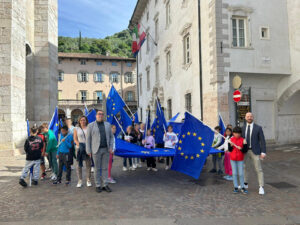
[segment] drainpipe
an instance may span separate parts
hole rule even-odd
[[[200,95],[200,110],[201,114],[200,117],[202,122],[203,120],[203,93],[202,86],[203,88],[202,73],[202,61],[201,44],[201,18],[200,5],[200,1],[202,0],[198,0],[198,28],[199,50],[199,77]]]
[[[140,94],[139,89],[139,79],[138,75],[139,77],[138,68],[138,55],[137,53],[136,60],[136,80],[137,80],[136,84],[136,88],[137,94],[136,92],[137,100],[137,112],[139,108],[139,92]],[[142,116],[141,114],[141,118],[142,120]]]

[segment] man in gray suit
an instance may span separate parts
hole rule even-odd
[[[86,151],[88,155],[93,157],[94,162],[95,166],[94,176],[96,188],[96,192],[100,193],[103,189],[107,192],[111,192],[111,190],[108,186],[107,180],[108,176],[108,171],[109,153],[113,153],[114,137],[112,132],[110,123],[104,121],[104,112],[101,110],[99,110],[96,115],[96,121],[89,124],[87,130],[86,147]]]
[[[264,176],[262,168],[261,161],[262,160],[266,157],[266,146],[264,134],[261,126],[258,125],[253,122],[254,120],[253,114],[250,112],[248,112],[245,117],[246,123],[243,127],[242,132],[243,137],[246,139],[249,149],[245,156],[244,163],[245,188],[248,188],[248,168],[251,161],[253,162],[258,177],[259,187],[259,192],[260,196],[265,194],[264,189]]]

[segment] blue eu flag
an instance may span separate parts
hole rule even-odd
[[[88,116],[89,112],[89,111],[86,105],[85,104],[84,113],[85,111],[85,116]]]
[[[219,125],[221,129],[220,134],[223,135],[225,134],[226,128],[221,115],[219,113]]]
[[[169,126],[169,123],[174,122],[175,122],[180,113],[177,113],[176,115],[169,120],[168,124]]]
[[[214,133],[211,129],[189,113],[185,112],[185,121],[182,127],[180,136],[179,137],[179,141],[176,147],[176,152],[173,163],[171,169],[177,171],[181,172],[198,179],[202,170],[203,166],[210,151],[214,136]]]
[[[134,113],[134,115],[135,119],[134,122],[138,124],[139,123],[138,112]]]
[[[132,125],[132,120],[125,110],[122,108],[120,111],[120,117],[119,122],[125,132],[126,132],[126,130],[128,126]]]
[[[151,125],[149,124],[151,124],[150,111],[151,110],[148,110],[147,115],[145,126],[145,130],[143,139],[147,138],[146,137],[146,134],[148,129],[151,129]]]
[[[111,123],[113,118],[125,105],[125,103],[117,91],[114,87],[115,86],[112,86],[108,95],[106,103],[107,111],[107,121]]]
[[[58,109],[57,107],[56,107],[53,115],[51,120],[49,124],[49,129],[52,130],[56,137],[57,140],[58,138],[59,124]]]
[[[28,118],[27,120],[27,128],[28,138],[30,135],[30,128]]]
[[[173,122],[169,122],[168,125],[171,125],[173,129],[173,131],[177,136],[178,138],[179,136],[180,135],[183,124],[184,123]]]
[[[95,121],[96,119],[96,113],[97,113],[95,109],[92,110],[92,111],[88,113],[87,118],[89,123],[91,123]]]
[[[162,110],[159,102],[157,100],[157,105],[156,116],[152,125],[151,129],[155,138],[155,143],[161,144],[165,142],[163,142],[163,137],[166,130],[167,124]]]

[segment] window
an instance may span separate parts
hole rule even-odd
[[[166,62],[167,68],[166,69],[167,73],[167,77],[170,78],[171,76],[171,54],[169,50],[166,54]]]
[[[155,66],[155,76],[156,82],[158,85],[159,81],[159,63],[160,62],[156,61]]]
[[[63,71],[59,71],[58,76],[58,81],[63,81],[64,79],[64,72]]]
[[[132,91],[128,91],[127,94],[127,101],[134,101],[133,92]]]
[[[96,91],[95,93],[95,97],[94,97],[97,101],[97,103],[100,103],[101,100],[102,102],[103,98],[103,92],[101,91]]]
[[[242,17],[233,17],[232,20],[232,46],[235,47],[246,47],[246,34],[245,30],[246,26],[246,18]]]
[[[80,82],[88,82],[88,73],[86,72],[79,72],[77,78],[79,83]]]
[[[58,64],[62,64],[62,60],[60,59],[58,59]]]
[[[166,4],[166,28],[168,28],[171,22],[170,15],[170,2],[169,0]]]
[[[189,93],[185,95],[185,107],[186,111],[190,112],[191,114],[192,112],[191,97],[191,93]]]
[[[159,32],[158,34],[159,30],[159,22],[158,17],[155,21],[155,41],[158,41],[159,36]]]
[[[261,32],[260,30],[261,36],[260,38],[266,40],[270,39],[269,30],[269,28],[267,27],[261,27]]]
[[[110,82],[113,83],[118,83],[119,75],[118,73],[111,73],[110,76]]]
[[[58,100],[61,100],[62,98],[62,91],[60,90],[58,90]]]
[[[146,72],[147,76],[147,89],[149,92],[150,88],[150,68],[148,68]]]
[[[99,67],[100,65],[101,67],[102,63],[101,61],[97,61],[96,63]]]
[[[132,67],[132,63],[126,63],[127,67]]]
[[[82,59],[81,61],[80,59],[80,64],[82,65],[86,65],[86,60]]]
[[[184,64],[189,64],[190,62],[190,36],[188,33],[185,37],[184,35]]]
[[[83,101],[87,100],[87,91],[80,91],[81,99]]]
[[[117,62],[112,62],[112,66],[117,66]]]
[[[167,101],[167,105],[168,109],[167,107],[168,111],[168,118],[171,119],[172,117],[172,100],[170,99],[168,100]]]
[[[133,80],[133,74],[131,72],[127,72],[126,74],[125,72],[125,83],[134,83]]]
[[[103,82],[103,76],[102,72],[96,72],[94,75],[94,81],[97,82]]]

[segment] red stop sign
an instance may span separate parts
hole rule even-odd
[[[241,100],[242,94],[239,90],[235,90],[233,94],[233,99],[235,102],[239,102]]]

